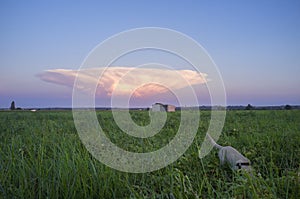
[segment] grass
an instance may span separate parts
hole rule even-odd
[[[300,198],[300,110],[285,110],[279,111],[263,110],[261,111],[228,111],[224,128],[218,143],[233,146],[250,159],[255,170],[253,176],[242,172],[234,172],[226,167],[220,167],[216,149],[212,151],[209,155],[202,159],[198,159],[198,150],[209,124],[210,111],[202,111],[198,133],[193,143],[182,157],[172,164],[160,170],[149,173],[135,174],[122,172],[109,168],[92,157],[81,142],[77,134],[73,121],[72,112],[68,111],[50,111],[30,112],[22,111],[0,112],[0,198]],[[174,136],[178,127],[180,118],[180,112],[168,113],[167,123],[160,133],[150,138],[144,139],[134,138],[122,133],[113,120],[111,112],[107,111],[98,111],[97,116],[101,125],[112,142],[127,150],[138,152],[155,150],[167,144]],[[136,124],[145,125],[150,122],[147,111],[132,111],[131,115]]]

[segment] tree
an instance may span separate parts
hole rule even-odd
[[[12,100],[10,108],[11,110],[15,110],[16,109],[15,106],[15,102],[13,101]]]
[[[285,105],[285,109],[287,110],[291,110],[292,108],[293,107],[289,105]]]
[[[245,109],[248,110],[252,110],[253,108],[254,107],[250,104],[248,104]]]

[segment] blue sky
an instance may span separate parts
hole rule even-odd
[[[185,1],[181,3],[176,1],[60,1],[0,1],[0,103],[0,108],[9,107],[11,101],[15,100],[18,107],[52,107],[71,106],[71,96],[72,90],[68,87],[47,82],[41,80],[37,75],[49,69],[78,69],[84,59],[91,50],[102,41],[115,34],[129,29],[143,27],[160,27],[174,29],[191,37],[202,45],[208,52],[218,66],[224,81],[227,95],[227,102],[231,105],[243,105],[247,104],[262,105],[300,104],[300,75],[300,1],[225,1]]]

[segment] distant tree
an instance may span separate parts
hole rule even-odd
[[[15,110],[16,109],[15,104],[15,102],[13,100],[11,103],[10,110]]]
[[[285,109],[287,110],[291,110],[292,108],[293,107],[289,105],[285,105]]]
[[[248,110],[252,110],[254,107],[250,104],[248,104],[245,109]]]

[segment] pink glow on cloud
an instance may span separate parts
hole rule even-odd
[[[56,69],[48,70],[38,75],[41,80],[48,82],[66,86],[72,88],[77,75],[80,75],[80,79],[84,83],[77,89],[87,92],[91,92],[88,87],[88,85],[93,85],[97,84],[96,97],[104,98],[111,97],[113,93],[116,96],[123,97],[127,95],[131,95],[137,98],[147,98],[159,94],[167,93],[171,90],[176,90],[183,89],[186,87],[195,85],[204,84],[207,82],[207,75],[205,74],[190,70],[173,70],[169,69],[147,68],[119,67],[110,67],[108,68],[94,68],[81,70],[79,74],[77,70]],[[100,79],[96,78],[94,74],[99,74],[99,71],[102,75]]]

